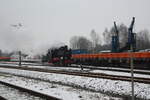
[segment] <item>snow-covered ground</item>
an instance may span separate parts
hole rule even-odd
[[[93,78],[77,76],[67,75],[61,74],[47,73],[41,72],[29,71],[13,69],[4,68],[0,68],[0,72],[3,73],[9,73],[22,76],[30,77],[43,80],[49,82],[53,82],[61,84],[63,84],[67,85],[81,88],[95,91],[100,92],[116,94],[125,95],[131,95],[131,84],[130,82],[120,81],[111,80],[107,79]],[[136,83],[135,84],[135,96],[139,98],[150,99],[150,84]]]
[[[2,81],[9,82],[9,83],[21,86],[27,88],[37,91],[42,92],[46,94],[60,98],[64,100],[122,100],[122,99],[118,97],[114,97],[103,94],[96,92],[87,91],[80,89],[78,89],[71,87],[55,84],[53,83],[45,82],[38,80],[30,79],[22,77],[14,76],[6,74],[0,74],[0,80]],[[19,93],[13,90],[14,91],[9,91],[8,89],[4,91],[1,91],[0,94],[6,94],[4,93],[9,92],[8,95],[11,93],[12,94],[11,92],[15,93],[16,92],[17,94],[17,95],[21,93]],[[0,86],[0,90],[4,90],[4,87],[1,87],[1,84]],[[24,98],[28,98],[25,96],[25,97],[23,96]],[[15,100],[20,100],[18,99],[13,99]],[[19,98],[22,100],[25,100],[23,99]],[[30,100],[34,100],[36,99],[32,99]],[[10,98],[12,96],[8,97]],[[12,100],[12,99],[8,99],[11,100]],[[30,99],[25,99],[28,100]],[[38,100],[37,98],[36,100]]]
[[[1,96],[8,100],[44,100],[46,99],[42,99],[42,98],[31,95],[25,92],[20,92],[20,91],[10,87],[0,84],[0,96]]]

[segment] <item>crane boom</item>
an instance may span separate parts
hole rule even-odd
[[[112,37],[112,50],[110,51],[115,52],[119,52],[119,32],[117,28],[116,22],[114,22],[115,33]]]

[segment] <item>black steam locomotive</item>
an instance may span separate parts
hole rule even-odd
[[[63,66],[67,66],[71,64],[72,62],[71,58],[72,52],[71,54],[71,49],[67,49],[69,48],[66,46],[62,46],[62,47],[50,50],[48,54],[49,56],[49,63],[53,63],[55,65]]]

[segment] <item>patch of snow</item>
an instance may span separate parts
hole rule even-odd
[[[95,92],[87,91],[83,90],[70,87],[56,84],[47,82],[45,82],[38,80],[30,79],[22,77],[14,76],[6,74],[3,74],[3,76],[0,76],[0,79],[3,81],[8,82],[12,84],[19,85],[19,86],[31,89],[35,91],[41,92],[46,94],[60,98],[66,100],[105,100],[103,99],[108,100],[112,99],[115,100],[123,100],[120,98],[114,97],[99,93]]]
[[[48,73],[42,72],[30,71],[20,70],[14,69],[0,68],[0,72],[7,73],[9,73],[22,76],[30,77],[39,79],[51,82],[55,82],[72,86],[74,86],[78,87],[95,91],[99,91],[108,92],[116,94],[125,95],[131,95],[131,84],[130,82],[120,81],[111,80],[107,79],[97,78],[93,78],[78,76],[68,75],[60,74]],[[140,98],[149,99],[150,99],[150,84],[136,83],[135,81],[135,95]]]
[[[8,100],[46,100],[44,99],[43,99],[39,97],[34,96],[25,92],[22,92],[18,90],[4,85],[0,84],[0,96],[1,96],[7,99]]]

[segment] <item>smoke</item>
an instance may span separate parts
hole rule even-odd
[[[49,48],[54,48],[59,47],[63,45],[65,45],[65,44],[58,41],[54,41],[53,43],[46,41],[45,42],[41,39],[38,38],[38,40],[34,37],[38,36],[39,38],[38,34],[34,35],[33,33],[32,35],[32,31],[24,27],[17,28],[11,27],[8,28],[8,27],[9,26],[5,27],[4,26],[0,28],[0,49],[3,51],[9,52],[16,51],[22,51],[20,52],[25,53],[29,55],[33,55],[33,56],[38,54],[39,55],[45,54]]]
[[[0,32],[0,49],[4,51],[10,51],[8,52],[15,51],[20,51],[27,52],[31,50],[31,48],[32,50],[34,45],[33,43],[34,39],[32,35],[30,35],[29,31],[23,27],[23,28],[7,27],[3,27],[5,26],[1,27]]]
[[[35,47],[34,53],[36,54],[43,55],[41,54],[46,54],[48,50],[48,49],[53,48],[58,48],[65,45],[66,44],[59,41],[54,41],[53,43],[47,42],[43,43],[42,41],[40,45],[39,43],[39,45]]]

